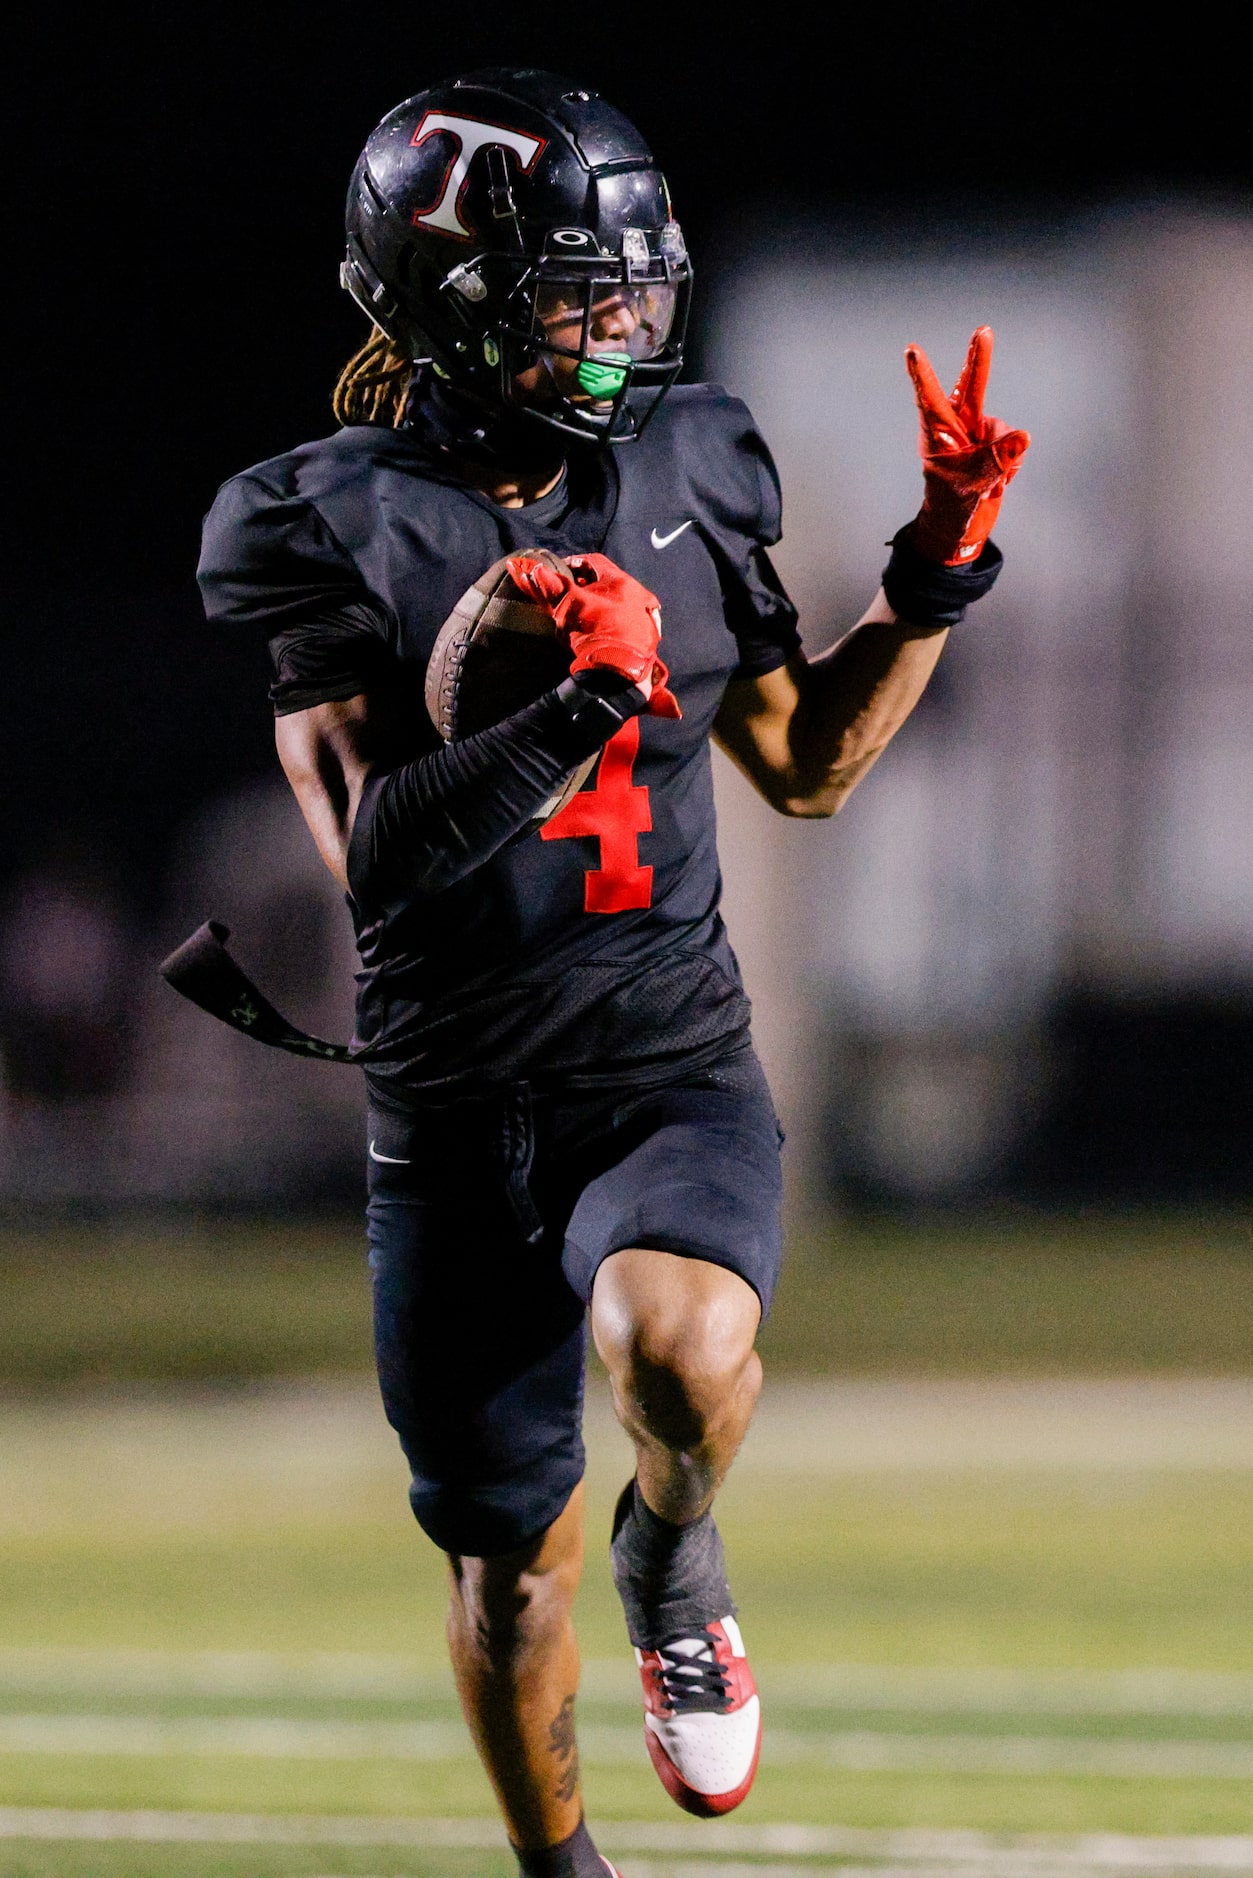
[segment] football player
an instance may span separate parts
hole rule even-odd
[[[450,1649],[464,1710],[524,1874],[577,1878],[607,1871],[583,1823],[574,1723],[578,1655],[570,1617],[583,1549],[581,1408],[586,1314],[638,1462],[615,1510],[610,1560],[643,1684],[645,1743],[666,1790],[692,1814],[725,1814],[749,1793],[761,1744],[761,1715],[711,1505],[749,1422],[762,1378],[754,1341],[781,1263],[779,1129],[749,1035],[749,1008],[721,919],[709,745],[713,737],[780,814],[824,818],[838,809],[915,706],[952,626],[997,577],[991,523],[1028,440],[982,413],[992,334],[981,328],[951,400],[917,347],[906,355],[922,418],[924,504],[895,540],[880,592],[834,650],[810,661],[767,551],[781,533],[774,464],[744,405],[715,385],[678,385],[692,268],[664,179],[637,129],[594,93],[541,71],[486,70],[436,86],[392,110],[370,137],[351,182],[343,280],[374,328],[337,387],[338,432],[238,475],[222,489],[207,520],[200,577],[210,620],[263,632],[272,647],[278,754],[320,852],[348,894],[361,957],[355,1050],[369,1066],[369,1231],[380,1388],[412,1471],[412,1511],[451,1565]],[[443,745],[422,705],[424,672],[437,631],[465,588],[503,555],[525,595],[549,609],[571,655],[568,679],[486,731]],[[574,769],[598,754],[590,781],[541,827],[535,821]]]

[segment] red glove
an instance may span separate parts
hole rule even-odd
[[[561,569],[517,555],[509,559],[510,574],[521,589],[551,612],[559,630],[567,634],[573,655],[572,674],[599,668],[614,670],[648,693],[647,714],[674,719],[682,717],[678,702],[667,686],[668,670],[656,654],[660,638],[660,604],[655,596],[603,554],[589,554],[572,557]]]
[[[993,329],[984,325],[974,333],[961,376],[949,402],[926,355],[917,344],[907,347],[904,357],[914,385],[921,422],[919,449],[924,464],[925,502],[912,526],[913,545],[926,558],[949,565],[966,565],[980,554],[994,526],[1004,492],[1031,442],[1026,430],[1012,430],[996,418],[984,416],[982,408],[993,348]]]

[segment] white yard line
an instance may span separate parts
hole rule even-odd
[[[720,1858],[715,1864],[696,1859],[664,1864],[642,1863],[616,1855],[616,1866],[622,1878],[750,1878],[815,1878],[816,1873],[832,1873],[838,1878],[1104,1878],[1113,1869],[1125,1878],[1193,1878],[1204,1869],[1191,1862],[1181,1866],[1145,1865],[1095,1866],[1064,1853],[1020,1860],[1012,1854],[998,1851],[993,1859],[960,1857],[956,1861],[927,1859],[920,1862],[831,1863],[783,1864]],[[1246,1872],[1252,1868],[1244,1865],[1230,1869]],[[608,1846],[603,1831],[596,1836]]]
[[[252,1716],[182,1717],[0,1714],[0,1754],[97,1755],[146,1758],[172,1756],[348,1761],[397,1760],[429,1763],[468,1760],[474,1755],[464,1724],[452,1721],[420,1722],[329,1720]]]
[[[1190,1716],[1253,1719],[1253,1674],[1156,1668],[1108,1670],[834,1664],[810,1666],[759,1666],[765,1698],[776,1708],[913,1711],[931,1713]],[[216,1652],[0,1647],[0,1693],[86,1696],[223,1697],[396,1700],[415,1703],[456,1699],[447,1669],[379,1654],[345,1653]],[[626,1655],[619,1659],[591,1659],[583,1665],[582,1689],[588,1699],[635,1709],[639,1701],[637,1676]]]
[[[723,1820],[699,1827],[626,1824],[597,1827],[610,1853],[678,1853],[698,1857],[721,1851],[742,1857],[756,1854],[789,1860],[827,1858],[886,1860],[910,1871],[928,1863],[951,1872],[954,1867],[979,1873],[981,1878],[1040,1878],[1056,1870],[1125,1873],[1228,1872],[1253,1873],[1253,1836],[1207,1837],[1152,1837],[1103,1833],[1068,1836],[1041,1834],[992,1834],[969,1830],[887,1829],[784,1825],[750,1827]]]
[[[857,1863],[786,1864],[720,1859],[715,1864],[697,1860],[661,1864],[616,1858],[616,1868],[623,1878],[814,1878],[817,1873],[832,1873],[834,1878],[1104,1878],[1111,1868],[1094,1866],[1064,1855],[1023,1863],[1006,1854],[992,1861],[980,1860]],[[1201,1868],[1190,1862],[1183,1866],[1133,1865],[1116,1868],[1123,1878],[1199,1878]]]
[[[761,1680],[774,1704],[787,1707],[895,1710],[934,1713],[1187,1716],[1253,1720],[1253,1674],[1151,1668],[1119,1670],[1029,1669],[989,1666],[965,1668],[861,1664],[766,1667]],[[594,1674],[602,1664],[589,1662],[586,1669]]]
[[[1108,1740],[1070,1737],[895,1734],[860,1730],[817,1736],[776,1729],[770,1731],[762,1755],[766,1764],[820,1766],[844,1772],[939,1772],[961,1774],[1124,1778],[1137,1781],[1163,1779],[1215,1779],[1253,1782],[1253,1742],[1163,1741]]]
[[[887,1873],[984,1878],[1077,1878],[1082,1874],[1118,1874],[1128,1878],[1195,1878],[1198,1873],[1253,1874],[1253,1836],[1153,1838],[1127,1835],[994,1835],[980,1832],[743,1825],[724,1821],[695,1825],[622,1822],[597,1826],[597,1839],[611,1856],[622,1856],[631,1878],[662,1878],[676,1860],[684,1878],[699,1878],[733,1869],[728,1860],[775,1859],[786,1863],[739,1867],[768,1878],[815,1871],[814,1861],[839,1860],[845,1878],[861,1870],[885,1878]],[[482,1850],[504,1849],[503,1832],[495,1821],[298,1815],[240,1815],[180,1812],[115,1812],[0,1807],[0,1840],[407,1847]],[[665,1860],[660,1868],[640,1866],[639,1858]]]
[[[12,1714],[0,1716],[0,1753],[34,1755],[175,1756],[348,1761],[391,1760],[425,1763],[470,1760],[471,1747],[461,1723],[454,1721],[331,1720],[257,1716],[169,1717],[148,1716]],[[997,1775],[1253,1781],[1253,1742],[1116,1740],[1057,1736],[892,1733],[858,1730],[821,1734],[775,1727],[767,1732],[765,1764],[860,1772],[936,1772]],[[579,1728],[580,1751],[587,1764],[603,1766],[643,1764],[640,1729],[592,1723]]]
[[[449,1668],[378,1653],[329,1652],[207,1651],[10,1646],[0,1648],[0,1695],[18,1691],[55,1695],[121,1695],[400,1700],[414,1702],[456,1698]],[[625,1667],[631,1692],[639,1683],[629,1660]],[[1250,1676],[1250,1706],[1253,1710],[1253,1680]]]

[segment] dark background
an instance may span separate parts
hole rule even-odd
[[[723,259],[746,228],[783,259],[815,229],[842,228],[850,241],[964,248],[1018,225],[1046,231],[1101,203],[1247,202],[1253,168],[1239,65],[1212,39],[1128,26],[1124,13],[967,8],[725,11],[679,7],[326,5],[119,8],[89,19],[65,5],[27,13],[12,106],[18,203],[11,275],[18,326],[6,411],[9,444],[5,632],[11,700],[0,759],[0,901],[58,868],[114,908],[145,981],[159,953],[173,841],[202,801],[274,766],[264,647],[205,630],[193,581],[201,516],[225,476],[331,428],[330,388],[364,333],[360,315],[337,286],[345,183],[364,138],[387,108],[433,81],[486,64],[541,64],[603,91],[641,125],[666,168],[699,273],[692,373],[701,370],[702,309],[716,302]],[[1092,1153],[1095,1187],[1136,1193],[1161,1158],[1135,1104],[1114,1102],[1085,1055],[1106,1061],[1105,1016],[1059,1007],[1057,1059],[1073,1066],[1077,1093],[1015,1184],[1056,1191]],[[1219,1003],[1178,1025],[1170,1011],[1116,1049],[1130,1090],[1169,1090],[1207,1023],[1205,1062],[1253,1066],[1250,1022]],[[72,1064],[50,1082],[106,1090],[125,1074],[125,990],[101,1019],[100,1066]],[[1226,1068],[1201,1093],[1217,1116],[1205,1188],[1228,1192],[1239,1104]]]
[[[719,9],[315,4],[107,9],[86,25],[79,9],[52,5],[27,14],[29,62],[17,64],[17,343],[7,412],[14,476],[8,502],[9,672],[20,706],[6,715],[4,839],[9,867],[38,853],[49,839],[92,847],[142,912],[159,883],[169,836],[201,794],[271,762],[260,647],[211,639],[200,626],[192,578],[201,515],[224,476],[330,427],[329,387],[361,335],[361,319],[336,286],[343,187],[362,141],[384,110],[433,79],[491,62],[551,65],[603,90],[642,125],[666,166],[708,297],[716,291],[721,234],[748,215],[796,241],[808,218],[839,216],[965,238],[984,221],[1139,192],[1244,193],[1251,177],[1246,112],[1223,95],[1224,56],[1212,42],[1128,29],[1120,9],[1069,21],[1052,9]]]

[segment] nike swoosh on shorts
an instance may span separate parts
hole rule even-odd
[[[656,527],[652,529],[650,538],[653,548],[660,550],[668,546],[684,532],[693,525],[692,519],[688,518],[672,531],[664,536],[659,534]]]
[[[368,1148],[369,1157],[375,1161],[380,1163],[410,1165],[411,1161],[404,1157],[394,1157],[379,1153],[376,1148],[375,1143],[371,1141]]]

